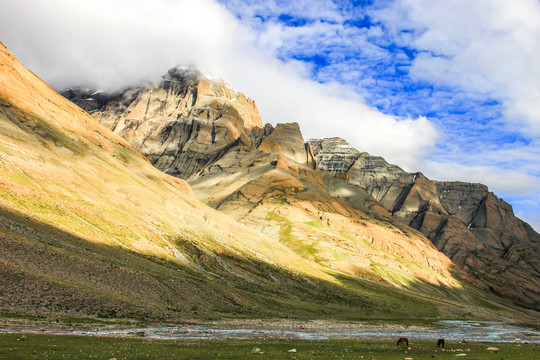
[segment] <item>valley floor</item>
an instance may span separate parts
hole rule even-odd
[[[36,334],[26,336],[25,341],[20,341],[22,334],[0,334],[0,358],[7,359],[161,359],[241,359],[251,358],[272,359],[376,359],[380,360],[393,359],[454,359],[458,356],[471,359],[534,359],[540,349],[540,344],[488,343],[447,343],[445,349],[437,348],[434,341],[411,341],[408,347],[397,347],[394,340],[340,339],[324,340],[272,339],[189,340],[162,340],[139,338],[98,337]]]
[[[325,320],[300,321],[279,319],[274,320],[238,319],[212,320],[185,320],[180,323],[144,323],[121,320],[99,321],[76,318],[52,319],[28,319],[0,318],[0,333],[36,335],[71,335],[93,337],[139,338],[159,340],[237,340],[241,339],[262,340],[282,339],[299,340],[323,340],[394,339],[406,337],[413,341],[434,341],[443,337],[447,342],[458,343],[466,342],[531,343],[540,344],[540,329],[531,327],[520,326],[499,321],[447,320],[404,319],[400,320],[368,320],[361,322],[352,322]]]

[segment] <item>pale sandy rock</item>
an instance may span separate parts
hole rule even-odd
[[[263,124],[255,103],[252,99],[247,98],[244,94],[233,89],[224,82],[222,81],[212,81],[208,79],[201,78],[197,86],[197,98],[195,106],[201,108],[210,104],[216,101],[216,99],[220,99],[222,104],[232,107],[243,121],[243,125],[247,132],[251,132],[255,128],[262,128]]]
[[[264,152],[278,154],[284,157],[292,159],[299,163],[314,167],[313,154],[309,145],[304,141],[298,123],[291,123],[289,124],[278,124],[270,135],[264,138],[258,148],[260,150]]]
[[[203,168],[230,148],[237,145],[252,146],[252,141],[259,141],[267,129],[263,129],[263,125],[254,101],[233,89],[222,81],[209,80],[201,76],[197,71],[174,68],[164,75],[159,84],[133,89],[127,89],[119,93],[108,95],[102,95],[103,100],[92,109],[92,115],[101,123],[128,141],[134,148],[142,153],[159,169],[169,174],[186,179]],[[70,89],[62,93],[67,97],[84,106],[88,102],[83,93]]]

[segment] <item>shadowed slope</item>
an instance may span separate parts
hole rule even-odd
[[[64,316],[155,317],[204,316],[226,316],[369,317],[394,317],[406,312],[412,316],[459,316],[469,312],[461,305],[433,299],[364,280],[363,274],[340,270],[291,250],[291,245],[280,238],[266,236],[201,203],[190,195],[190,190],[185,182],[160,172],[123,140],[99,125],[86,113],[60,96],[27,70],[2,46],[0,50],[0,211],[1,288],[0,310],[4,312]],[[274,168],[285,181],[322,184],[321,178],[310,170],[281,159],[263,166]],[[471,294],[451,287],[447,298],[458,299]],[[450,276],[449,269],[433,271],[449,277],[448,283],[459,285]],[[421,278],[411,278],[411,288],[423,287]],[[322,195],[321,206],[346,207],[346,204],[325,204],[326,198]],[[288,191],[289,186],[277,187],[275,191]],[[232,147],[242,152],[245,145],[239,144]],[[231,200],[227,196],[222,200],[223,206]],[[267,199],[273,201],[284,199],[277,196]]]
[[[462,290],[462,278],[487,291],[494,279],[469,277],[461,269],[462,263],[457,267],[433,245],[431,234],[439,230],[441,215],[448,217],[448,211],[437,195],[437,186],[419,173],[409,174],[379,158],[360,153],[343,142],[339,147],[339,156],[330,153],[326,159],[315,143],[306,144],[297,124],[278,124],[275,129],[269,123],[263,128],[262,123],[246,122],[246,116],[259,119],[255,108],[243,113],[236,110],[235,106],[244,96],[234,92],[221,81],[209,81],[192,72],[171,69],[160,84],[138,88],[136,95],[127,90],[92,108],[94,117],[124,137],[158,168],[187,180],[194,190],[194,196],[209,205],[231,216],[291,250],[306,261],[333,276],[349,276],[373,280],[401,288],[441,295],[433,287],[417,288],[426,282],[456,290],[450,295],[471,302],[470,289]],[[85,98],[63,93],[84,106]],[[363,179],[362,167],[376,169]],[[515,299],[531,304],[522,291]],[[176,79],[172,89],[167,80],[172,73]],[[139,113],[144,107],[144,114],[132,119],[129,114]],[[197,104],[202,95],[206,105],[202,108]],[[506,297],[512,290],[496,292]]]
[[[429,180],[420,173],[407,173],[397,166],[388,163],[382,158],[359,152],[341,138],[312,140],[315,156],[321,169],[327,170],[333,176],[331,181],[335,182],[341,179],[350,187],[357,187],[357,192],[366,193],[378,201],[395,219],[420,231],[431,240],[438,249],[450,257],[455,264],[469,274],[469,281],[482,288],[530,307],[539,309],[540,303],[540,236],[526,223],[514,216],[512,207],[489,191],[485,185],[459,182],[438,182]],[[348,197],[347,202],[356,207],[353,197]]]

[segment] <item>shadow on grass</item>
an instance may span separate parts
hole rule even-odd
[[[174,239],[180,251],[189,254],[194,263],[190,267],[112,246],[91,242],[32,218],[5,208],[0,208],[0,288],[2,292],[0,299],[0,311],[9,314],[64,317],[133,318],[144,320],[229,317],[356,320],[361,319],[397,319],[436,318],[443,314],[453,314],[457,317],[469,317],[470,298],[467,293],[419,282],[407,291],[355,277],[336,276],[336,283],[301,275],[292,271],[257,260],[228,253],[210,253],[195,246],[187,239]],[[435,298],[437,291],[442,295],[447,294],[445,302]],[[431,287],[427,297],[421,293]]]

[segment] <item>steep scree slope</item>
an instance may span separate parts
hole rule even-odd
[[[255,107],[250,105],[250,115],[232,110],[238,99],[247,99],[220,81],[211,81],[192,71],[171,69],[160,84],[127,90],[114,95],[104,95],[110,100],[100,102],[90,109],[94,117],[121,135],[144,154],[156,167],[187,180],[193,188],[196,197],[294,250],[304,258],[344,275],[370,279],[380,282],[440,295],[440,288],[425,284],[437,284],[457,290],[456,275],[481,288],[535,307],[538,303],[536,270],[531,268],[532,279],[518,289],[508,286],[510,278],[496,284],[497,275],[488,268],[477,270],[473,264],[487,264],[494,254],[484,250],[479,243],[463,241],[460,237],[468,235],[470,231],[448,213],[455,206],[443,203],[462,196],[454,191],[446,201],[438,196],[440,184],[432,182],[421,174],[409,174],[379,158],[359,153],[343,140],[327,153],[329,139],[305,144],[297,124],[278,124],[275,129],[269,124],[263,127]],[[75,88],[62,93],[80,105],[85,105],[85,97]],[[207,96],[202,104],[220,103],[212,110],[196,105],[203,94]],[[431,242],[455,260],[456,267],[434,249]],[[160,109],[184,109],[171,115]],[[144,114],[133,116],[136,110],[144,107]],[[169,88],[169,78],[174,78],[174,89]],[[525,262],[534,267],[534,256]],[[445,236],[435,236],[449,230],[453,232]],[[460,269],[467,271],[472,276],[465,276]],[[451,296],[464,299],[454,291]],[[369,176],[364,176],[365,169],[370,169]],[[225,113],[229,117],[221,126]],[[443,246],[441,241],[454,246]],[[523,268],[518,274],[525,275]],[[148,140],[153,146],[145,145]]]
[[[342,201],[336,202],[326,195],[320,176],[309,167],[282,156],[254,149],[252,141],[241,140],[202,170],[212,173],[222,168],[224,181],[235,185],[218,200],[220,209],[245,196],[255,196],[247,207],[258,215],[257,202],[266,213],[271,236],[267,236],[196,200],[185,182],[158,171],[123,139],[100,125],[85,112],[58,94],[25,68],[0,44],[0,301],[0,311],[4,314],[160,318],[226,316],[331,318],[428,316],[432,317],[493,316],[470,305],[478,297],[473,290],[461,288],[450,269],[451,263],[420,235],[406,236],[405,230],[373,222],[362,224],[362,214]],[[259,176],[234,183],[234,161],[227,166],[225,157],[240,154]],[[267,136],[269,147],[309,158],[307,148],[299,142],[275,141]],[[328,246],[320,235],[307,240],[296,235],[301,226],[330,238]],[[355,237],[328,224],[359,223]],[[250,125],[242,129],[216,130],[214,140],[235,131],[241,135]],[[386,236],[395,237],[400,251],[387,251]],[[392,287],[365,279],[370,273],[378,280],[400,285]],[[391,272],[385,269],[385,260],[404,269]],[[285,215],[285,211],[297,212],[305,221]],[[321,193],[321,202],[310,208],[313,197]],[[283,126],[283,132],[295,132],[298,126]],[[335,247],[339,252],[324,252],[327,246]],[[416,292],[400,290],[407,287],[426,291]],[[254,127],[255,132],[266,133],[266,129]],[[365,276],[362,260],[370,270]],[[281,236],[274,236],[275,223]],[[266,196],[251,191],[263,191]]]
[[[336,178],[344,179],[348,186],[355,186],[375,198],[395,219],[420,231],[429,238],[438,249],[450,257],[456,265],[467,272],[474,283],[497,294],[508,297],[532,307],[540,308],[540,236],[527,224],[514,216],[511,206],[488,191],[486,185],[458,182],[443,182],[431,181],[420,173],[407,173],[397,166],[388,163],[382,158],[359,152],[344,140],[339,138],[312,140],[311,145],[320,168],[327,171]],[[354,202],[347,199],[354,207]]]

